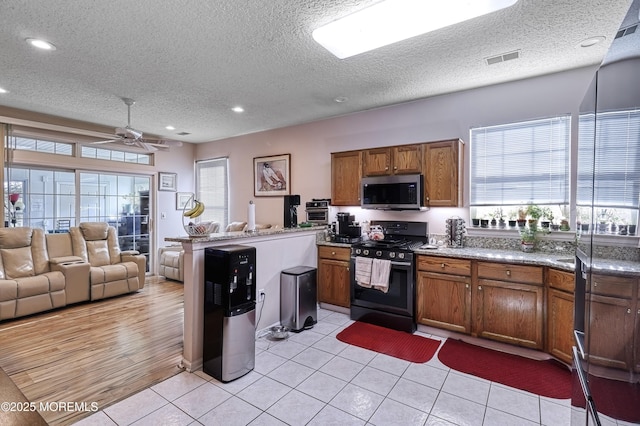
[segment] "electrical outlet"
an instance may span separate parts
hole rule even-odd
[[[258,292],[258,302],[263,302],[265,298],[265,291],[264,289],[260,289]]]

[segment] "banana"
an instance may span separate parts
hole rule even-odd
[[[204,203],[197,201],[196,211],[192,213],[189,217],[191,218],[195,218],[199,216],[204,212],[205,208],[205,207]]]
[[[183,215],[183,216],[187,217],[191,217],[199,208],[201,203],[197,200],[194,200],[194,206],[189,210],[184,212]]]

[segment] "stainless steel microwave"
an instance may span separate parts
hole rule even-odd
[[[363,178],[361,182],[361,207],[368,209],[395,210],[426,210],[424,203],[424,179],[422,174],[411,174],[409,175],[396,175],[390,176],[368,177]]]

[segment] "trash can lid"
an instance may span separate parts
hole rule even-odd
[[[282,271],[283,274],[292,275],[302,275],[316,270],[316,268],[307,266],[297,266]]]

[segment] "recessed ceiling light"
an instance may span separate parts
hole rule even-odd
[[[244,112],[244,108],[240,106],[236,106],[230,109],[233,109],[231,110],[237,113],[241,113]]]
[[[5,89],[0,87],[0,94],[3,94],[8,93],[8,90]]]
[[[597,44],[605,40],[605,36],[597,36],[595,37],[591,37],[584,40],[579,43],[580,48],[581,47],[589,47]]]
[[[169,125],[165,127],[167,130],[175,130],[175,127],[170,125]]]
[[[334,101],[338,103],[343,103],[348,101],[348,98],[344,96],[341,96],[334,98]]]
[[[440,2],[420,0],[385,0],[313,30],[312,36],[315,40],[337,57],[341,59],[359,54],[403,40],[512,6],[518,0],[449,0]]]
[[[26,41],[33,46],[43,50],[52,50],[50,51],[56,50],[56,47],[52,44],[44,40],[33,38],[27,38]]]

